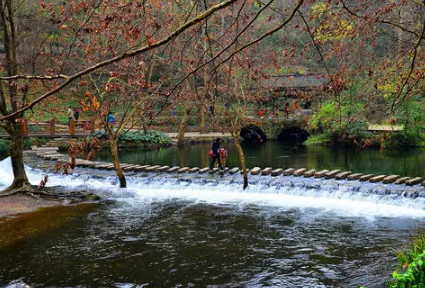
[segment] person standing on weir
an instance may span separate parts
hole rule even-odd
[[[210,169],[213,169],[216,161],[217,161],[220,169],[222,170],[223,168],[220,162],[220,148],[221,140],[220,138],[216,138],[213,143],[212,148],[210,151]]]

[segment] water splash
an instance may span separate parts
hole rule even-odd
[[[425,197],[409,198],[402,195],[405,191],[399,186],[369,184],[357,182],[347,182],[343,185],[338,182],[330,180],[309,179],[301,177],[278,177],[274,178],[258,177],[252,177],[252,184],[244,191],[240,183],[220,178],[212,179],[193,178],[192,180],[174,178],[168,175],[163,175],[155,177],[127,177],[128,188],[120,189],[116,177],[98,177],[77,174],[65,176],[66,175],[50,174],[48,186],[63,186],[67,189],[73,189],[92,190],[103,198],[126,202],[130,205],[137,206],[160,201],[168,201],[172,199],[194,203],[202,202],[213,205],[237,205],[241,207],[248,205],[253,205],[274,207],[283,211],[295,208],[303,209],[310,208],[326,213],[334,213],[340,216],[359,216],[371,219],[375,217],[398,217],[425,218]],[[0,162],[0,172],[2,176],[0,180],[0,188],[5,187],[11,183],[13,179],[10,157]],[[26,167],[28,177],[33,184],[38,183],[46,173],[40,170]],[[424,189],[420,187],[416,190]]]

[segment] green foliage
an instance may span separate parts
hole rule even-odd
[[[144,143],[167,145],[171,144],[171,139],[165,134],[159,131],[151,130],[147,130],[149,131],[127,131],[122,134],[119,138],[119,141],[132,142],[139,144]]]
[[[0,159],[3,159],[9,156],[9,147],[8,149],[9,144],[7,140],[0,139]]]
[[[118,139],[118,144],[130,144],[141,145],[147,143],[152,144],[169,145],[172,143],[170,138],[162,132],[153,130],[149,130],[147,131],[124,131]],[[94,137],[107,139],[108,137],[106,132],[102,129],[93,133],[92,136]]]
[[[405,263],[409,263],[412,262],[415,257],[424,251],[425,251],[425,233],[421,233],[412,241],[411,241],[409,249],[401,250],[397,251],[396,254],[397,259],[399,264],[399,266],[403,266]]]
[[[333,101],[329,101],[324,103],[319,111],[313,115],[309,122],[309,125],[312,131],[317,134],[307,141],[314,144],[319,143],[327,143],[333,146],[340,146],[340,147],[357,145],[358,146],[363,146],[367,139],[369,139],[373,136],[371,132],[367,131],[367,122],[361,118],[357,117],[362,115],[364,109],[362,103],[351,103],[351,101],[346,101],[342,106]]]
[[[24,139],[24,150],[28,150],[31,149],[31,146],[38,146],[38,147],[43,145],[49,142],[50,140],[47,138],[27,138],[29,139]]]
[[[392,274],[394,281],[390,287],[393,288],[425,288],[425,250],[422,253],[413,258],[412,262],[410,263],[401,270],[400,271],[396,271]]]
[[[398,269],[392,274],[393,280],[389,287],[394,288],[423,287],[425,288],[425,234],[421,232],[411,243],[411,247],[408,249],[396,251],[396,255],[399,265]]]
[[[423,112],[423,106],[419,98],[415,100],[405,104],[400,111],[396,116],[398,123],[403,124],[405,128],[400,132],[394,133],[391,139],[391,145],[399,148],[410,147],[417,147],[424,146],[425,138],[425,130],[423,124],[425,121],[425,116]]]
[[[42,138],[30,138],[28,139],[24,139],[24,150],[28,150],[31,149],[31,146],[40,146],[48,142],[49,140],[50,139]],[[10,155],[9,150],[9,145],[10,141],[8,140],[0,139],[0,160],[6,158]]]

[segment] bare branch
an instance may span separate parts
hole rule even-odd
[[[423,38],[424,38],[425,34],[425,20],[423,24],[422,22],[423,29],[422,27],[422,32],[414,48],[413,58],[412,59],[409,72],[406,78],[403,83],[402,87],[401,87],[399,92],[393,101],[391,108],[391,111],[395,111],[393,110],[402,103],[407,96],[410,91],[410,87],[408,90],[402,98],[398,101],[397,101],[401,96],[406,85],[408,85],[409,80],[415,68],[416,61],[419,47]]]
[[[213,70],[217,69],[220,66],[229,60],[236,54],[255,44],[259,42],[265,38],[273,34],[281,29],[291,21],[295,14],[301,6],[303,4],[304,0],[300,0],[294,8],[288,18],[279,25],[272,29],[266,32],[262,35],[256,39],[244,45],[237,49],[233,52],[226,58],[213,68]]]
[[[0,81],[3,80],[14,80],[18,79],[33,80],[51,80],[62,79],[66,79],[70,78],[66,75],[60,74],[59,75],[47,76],[26,75],[22,75],[4,76],[0,76]]]
[[[179,85],[189,78],[192,75],[196,73],[202,68],[211,63],[215,63],[213,62],[218,58],[225,52],[233,46],[234,44],[241,36],[253,23],[265,9],[269,7],[270,5],[274,0],[272,0],[265,5],[264,5],[262,9],[260,9],[247,25],[236,35],[235,39],[220,51],[213,57],[207,61],[201,64],[191,71],[176,83],[168,94],[169,95],[171,95]],[[238,11],[238,16],[240,12],[241,11]],[[216,70],[215,68],[212,70]]]
[[[414,31],[410,30],[407,28],[397,23],[394,23],[390,21],[382,19],[377,19],[377,22],[393,26],[407,33],[412,34],[417,37],[424,37],[424,35],[421,36],[421,35]],[[341,3],[344,9],[351,15],[358,18],[367,18],[365,17],[367,16],[356,13],[349,8],[348,7],[345,3],[344,0],[340,0]]]
[[[60,91],[79,78],[101,68],[120,61],[136,55],[142,54],[146,52],[165,45],[177,37],[191,27],[197,24],[213,14],[214,13],[238,1],[239,0],[228,0],[213,6],[209,9],[187,22],[183,24],[167,36],[157,41],[139,48],[127,51],[122,54],[98,63],[72,75],[67,80],[57,87],[39,97],[27,105],[6,116],[0,117],[0,122],[23,113],[37,104]]]

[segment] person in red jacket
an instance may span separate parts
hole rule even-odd
[[[223,169],[225,168],[227,159],[228,157],[227,147],[224,147],[220,149],[220,162]]]
[[[216,138],[213,143],[212,148],[209,153],[210,157],[210,169],[213,169],[216,161],[217,161],[220,169],[224,169],[223,168],[220,162],[220,148],[221,140],[220,138]]]

